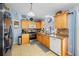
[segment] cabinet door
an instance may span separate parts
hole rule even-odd
[[[41,43],[44,44],[44,38],[43,34],[40,34],[41,37],[40,40]]]
[[[38,33],[37,36],[37,40],[42,43],[42,38],[41,34]]]
[[[22,44],[30,43],[29,42],[29,34],[22,34]]]
[[[61,27],[64,28],[68,28],[68,19],[67,14],[63,14],[61,17]]]
[[[68,21],[67,23],[68,19],[67,19],[68,17],[67,13],[63,13],[65,14],[58,15],[54,17],[55,21],[55,28],[68,28]]]
[[[46,37],[45,42],[46,45],[49,49],[50,47],[50,41],[49,37]]]
[[[39,29],[41,28],[41,23],[40,22],[36,22],[36,28]]]
[[[22,20],[22,29],[28,29],[29,22],[25,20]]]
[[[61,23],[61,17],[59,16],[55,16],[55,28],[59,28]]]
[[[44,25],[44,21],[41,21],[41,27],[42,29]]]
[[[37,33],[37,40],[39,40],[39,35]]]

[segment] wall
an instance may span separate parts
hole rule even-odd
[[[13,38],[13,42],[15,45],[18,41],[18,36],[22,35],[21,34],[21,24],[19,24],[19,28],[17,29],[14,28],[14,22],[16,19],[19,23],[21,19],[21,15],[16,12],[15,8],[14,8],[10,10],[11,16],[12,20],[11,18],[12,22],[12,26]]]
[[[72,20],[69,20],[70,22],[69,26],[70,30],[69,36],[70,34],[69,40],[69,44],[70,42],[69,47],[69,51],[73,53],[72,55],[74,55],[79,56],[79,6],[77,7],[73,8],[75,9],[69,10],[72,11],[76,14],[74,15],[70,15],[69,18],[70,19]],[[70,26],[70,24],[71,24],[71,25]]]
[[[21,21],[17,20],[19,23],[19,27],[16,29],[14,26],[14,21],[17,21],[15,20],[16,19],[12,20],[12,25],[13,29],[12,27],[13,31],[13,42],[14,44],[18,43],[18,36],[22,35],[21,34],[21,27],[20,22]]]
[[[35,13],[36,17],[42,17],[49,14],[50,15],[54,14],[56,11],[63,10],[67,10],[76,6],[77,5],[79,5],[78,3],[74,4],[75,3],[33,3],[33,4],[32,8],[33,6],[32,11]],[[31,7],[29,3],[6,3],[6,5],[10,7],[12,10],[12,8],[16,9],[17,12],[21,14],[27,15],[28,11],[29,13],[30,7]],[[39,7],[38,8],[38,6],[39,6]],[[40,9],[41,9],[41,10],[40,11]]]
[[[44,22],[44,28],[47,32],[52,33],[54,32],[54,17],[49,15],[47,18],[46,16],[44,20],[45,24]],[[50,21],[50,23],[47,22],[51,19],[53,21]]]
[[[75,55],[75,49],[76,45],[75,47],[76,35],[76,10],[74,9],[70,9],[69,12],[73,12],[73,14],[68,15],[68,27],[69,31],[68,44],[68,50],[69,54],[74,55]]]
[[[76,55],[79,56],[79,5],[77,8],[77,16],[76,14],[77,18],[76,25],[76,31],[77,35],[76,38],[77,36],[76,45]]]

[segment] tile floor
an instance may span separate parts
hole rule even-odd
[[[55,54],[47,48],[38,42],[37,41],[33,41],[31,42],[29,43],[31,44],[18,45],[17,44],[13,45],[12,50],[12,56],[58,56]]]

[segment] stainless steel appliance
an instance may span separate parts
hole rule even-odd
[[[29,32],[30,38],[30,40],[36,39],[36,32]]]
[[[11,28],[11,17],[10,17],[10,13],[9,12],[3,11],[3,9],[6,9],[4,8],[5,5],[4,4],[0,4],[0,56],[6,56],[7,55],[9,56],[11,55],[11,47],[12,47],[12,28]],[[6,23],[5,21],[7,21],[7,19],[9,19],[10,20],[10,24],[8,23],[8,25]],[[7,28],[7,26],[9,27]],[[6,18],[8,18],[6,19]],[[8,25],[9,25],[9,26]]]
[[[36,31],[38,30],[34,29],[30,29],[26,32],[28,32],[30,36],[30,40],[32,40],[36,39]]]

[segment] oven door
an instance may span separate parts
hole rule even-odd
[[[32,40],[36,39],[36,34],[37,33],[33,32],[28,33],[30,34],[30,40]]]

